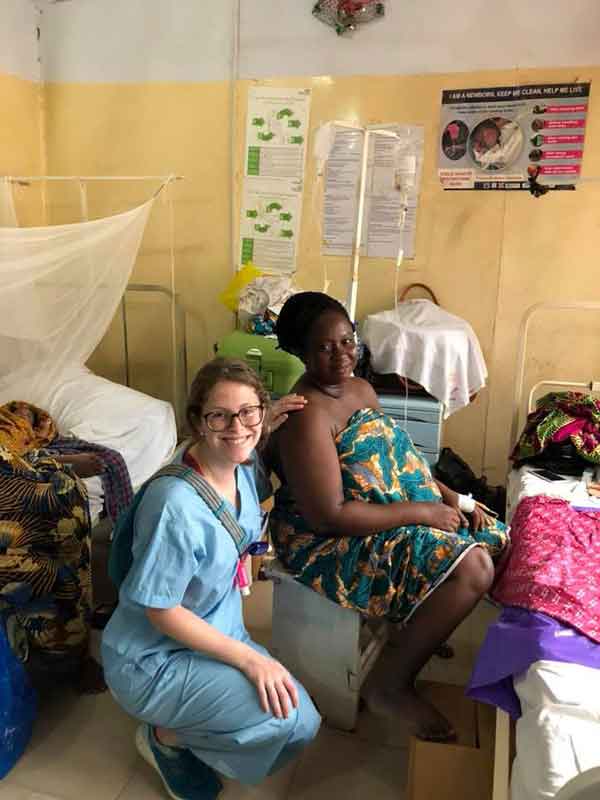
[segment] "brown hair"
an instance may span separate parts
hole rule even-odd
[[[226,381],[245,385],[253,389],[256,393],[260,404],[265,408],[265,420],[271,405],[270,396],[256,372],[244,360],[219,357],[207,363],[198,371],[191,385],[186,408],[186,418],[192,433],[196,429],[209,394],[218,383]],[[264,425],[260,442],[268,434]]]

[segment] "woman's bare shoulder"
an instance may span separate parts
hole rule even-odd
[[[307,403],[303,409],[290,415],[287,421],[282,427],[281,432],[295,434],[293,435],[303,434],[316,428],[320,430],[332,427],[330,410],[327,403],[318,391],[304,393]]]
[[[357,397],[361,399],[363,407],[378,407],[378,399],[375,391],[372,385],[367,381],[359,377],[352,377],[353,389]]]

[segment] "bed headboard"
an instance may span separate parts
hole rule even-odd
[[[511,433],[511,446],[516,442],[519,434],[522,413],[525,409],[525,415],[531,411],[535,393],[540,386],[560,386],[570,388],[582,388],[591,391],[600,391],[600,381],[591,380],[584,382],[565,381],[558,378],[547,379],[536,383],[529,392],[525,406],[523,400],[527,347],[530,323],[533,317],[542,311],[557,310],[595,311],[600,313],[600,302],[583,301],[579,302],[546,302],[535,304],[526,310],[521,321],[519,333],[519,347],[517,359],[515,378],[515,387]]]

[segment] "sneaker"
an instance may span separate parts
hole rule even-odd
[[[213,770],[195,757],[190,750],[181,748],[168,747],[158,742],[151,725],[141,724],[136,731],[135,741],[138,752],[147,763],[157,771],[169,796],[174,800],[214,800],[223,788],[221,782]]]

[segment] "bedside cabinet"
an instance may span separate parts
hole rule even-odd
[[[378,394],[378,400],[382,410],[397,421],[409,434],[414,444],[432,466],[437,462],[440,453],[442,421],[442,404],[434,398],[408,395]]]

